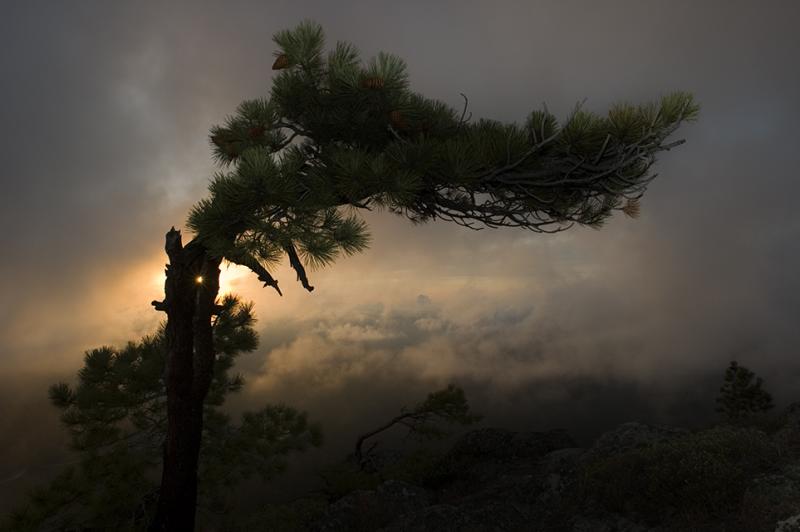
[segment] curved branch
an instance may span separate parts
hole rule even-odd
[[[310,285],[304,268],[299,258],[293,245],[290,243],[284,247],[290,262],[291,267],[297,272],[297,280],[299,280],[305,289],[306,289],[310,292],[314,290],[314,287]]]

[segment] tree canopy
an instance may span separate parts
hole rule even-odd
[[[214,155],[223,168],[212,180],[209,197],[194,205],[187,223],[211,254],[252,269],[266,285],[281,291],[269,271],[285,254],[305,288],[312,291],[305,269],[329,264],[339,255],[362,251],[369,243],[368,227],[358,215],[360,209],[383,208],[418,223],[442,218],[474,229],[507,226],[552,233],[579,224],[597,227],[617,209],[635,217],[639,211],[638,200],[655,174],[650,173],[656,154],[684,142],[666,140],[682,123],[697,118],[698,108],[690,94],[676,91],[646,105],[616,104],[602,117],[578,106],[561,124],[546,108],[530,112],[522,124],[507,124],[483,118],[472,124],[466,103],[461,111],[411,91],[405,61],[383,51],[364,64],[352,43],[338,42],[326,53],[322,27],[307,20],[293,29],[279,32],[272,38],[278,47],[273,69],[278,70],[269,97],[243,101],[232,116],[210,132]]]

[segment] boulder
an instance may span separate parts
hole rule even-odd
[[[538,467],[538,460],[551,451],[576,446],[571,437],[564,430],[556,430],[545,432],[530,432],[518,433],[501,429],[488,428],[471,431],[458,440],[450,450],[436,464],[425,485],[441,488],[450,485],[457,492],[461,492],[463,488],[472,493],[493,480],[498,479],[511,472],[517,475],[533,474]]]
[[[777,523],[775,528],[775,532],[800,532],[800,513],[795,515],[791,516],[786,519],[782,520]]]
[[[780,447],[785,452],[795,458],[800,458],[800,402],[796,402],[789,405],[784,414],[784,424],[777,432],[772,435],[773,439]]]
[[[652,425],[636,422],[628,422],[620,425],[614,429],[601,435],[587,452],[579,459],[583,464],[610,457],[634,449],[648,446],[674,438],[690,434],[687,429],[660,425]]]
[[[380,484],[375,490],[358,490],[334,502],[311,529],[320,532],[364,532],[377,530],[391,522],[399,516],[421,510],[432,502],[432,497],[425,489],[400,481],[390,480]]]
[[[800,463],[790,463],[781,467],[779,471],[754,477],[743,498],[739,519],[748,523],[752,529],[791,531],[800,532],[800,523],[794,523],[793,516],[800,514]]]
[[[510,503],[497,501],[474,506],[464,504],[460,505],[438,504],[417,512],[402,516],[380,532],[485,532],[506,531],[535,532],[538,528],[525,514],[521,513]]]

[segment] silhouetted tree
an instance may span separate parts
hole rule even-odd
[[[746,367],[740,365],[735,361],[731,361],[729,366],[726,370],[723,385],[720,389],[720,393],[716,401],[718,405],[716,411],[722,414],[729,421],[733,422],[738,421],[748,416],[765,412],[773,408],[772,396],[762,388],[763,381],[760,377],[756,378],[754,373]]]
[[[157,333],[119,349],[104,347],[87,351],[76,387],[60,382],[49,389],[50,401],[62,411],[61,420],[69,432],[72,449],[77,452],[77,460],[46,487],[34,490],[27,505],[13,512],[5,525],[12,530],[145,530],[153,517],[158,490],[157,475],[167,423],[165,382],[162,375],[167,351],[165,332],[162,327]],[[286,454],[320,444],[321,434],[317,426],[309,423],[305,414],[283,405],[269,405],[256,412],[244,414],[238,427],[219,409],[228,394],[240,390],[244,382],[240,375],[231,376],[229,372],[237,356],[257,347],[257,336],[253,328],[252,305],[241,304],[234,296],[225,296],[213,325],[216,359],[210,389],[203,406],[205,419],[200,462],[200,499],[202,507],[218,512],[225,509],[225,489],[255,474],[266,480],[284,469]]]
[[[447,436],[446,424],[455,424],[468,425],[480,420],[481,416],[470,412],[470,408],[463,391],[460,387],[450,384],[446,388],[428,394],[427,399],[410,409],[402,408],[399,415],[395,416],[386,423],[361,435],[357,438],[353,455],[358,465],[363,468],[369,461],[371,453],[377,445],[377,441],[364,452],[363,447],[366,441],[396,426],[401,426],[405,428],[410,436],[421,438],[434,438]]]
[[[483,120],[470,124],[466,98],[463,112],[410,91],[405,63],[394,55],[381,53],[364,65],[352,44],[339,42],[326,54],[321,26],[305,21],[293,29],[279,32],[272,38],[278,47],[272,68],[278,71],[268,98],[243,101],[223,125],[210,130],[215,159],[227,170],[217,173],[210,186],[210,196],[193,207],[187,224],[196,236],[185,246],[175,228],[166,234],[166,251],[169,258],[164,300],[152,302],[157,310],[166,311],[169,354],[167,361],[168,419],[161,490],[153,530],[192,530],[194,525],[198,457],[203,433],[203,403],[212,381],[215,361],[212,320],[218,308],[219,266],[223,260],[250,268],[264,284],[281,293],[269,270],[285,256],[305,289],[312,290],[305,267],[330,264],[340,255],[362,251],[369,242],[365,223],[355,215],[359,209],[384,208],[418,223],[442,218],[477,230],[483,227],[519,227],[538,232],[556,232],[577,223],[597,227],[617,209],[633,217],[638,214],[640,198],[654,174],[648,173],[657,153],[683,143],[666,141],[683,121],[694,119],[699,111],[689,94],[677,92],[647,106],[615,105],[604,118],[577,107],[562,125],[547,109],[532,111],[522,125]]]

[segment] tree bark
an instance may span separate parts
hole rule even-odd
[[[194,530],[197,499],[197,473],[203,426],[203,405],[212,380],[214,359],[212,317],[215,312],[215,301],[219,290],[220,260],[208,256],[204,247],[197,240],[182,246],[180,232],[173,228],[167,233],[165,248],[170,262],[166,268],[165,297],[164,302],[152,302],[156,309],[167,312],[167,326],[168,352],[164,376],[167,393],[167,431],[164,446],[162,478],[155,518],[150,527],[151,532]]]

